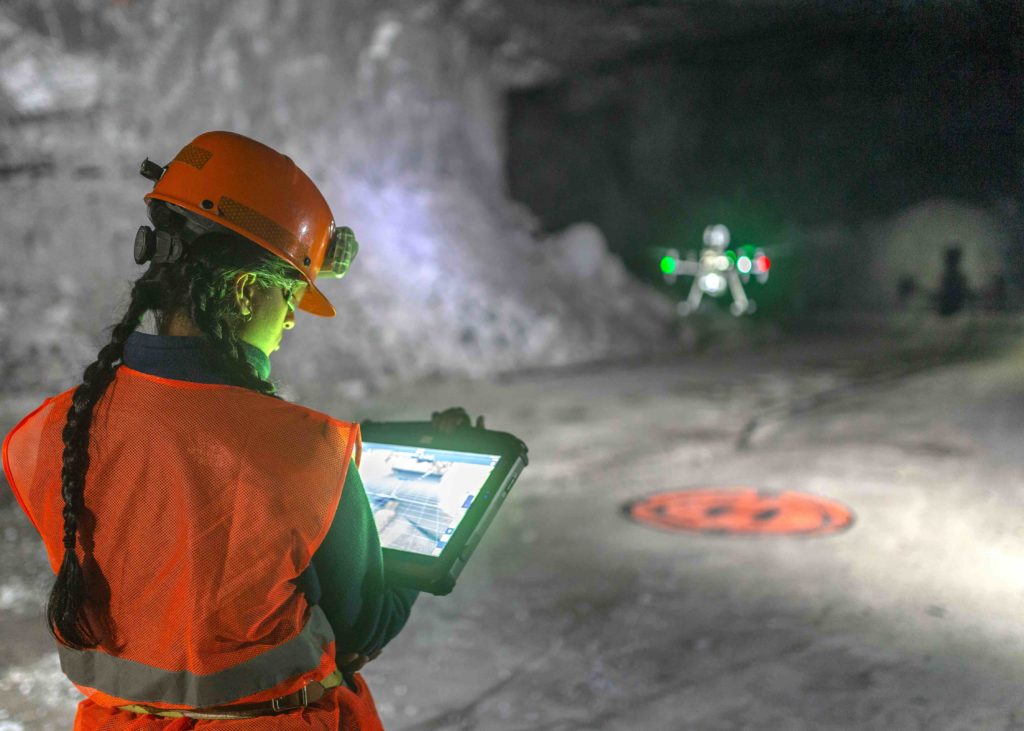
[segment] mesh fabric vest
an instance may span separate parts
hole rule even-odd
[[[115,714],[111,707],[137,702],[163,708],[188,708],[264,701],[295,691],[335,670],[334,634],[320,608],[309,605],[294,584],[325,536],[336,511],[350,460],[360,458],[359,425],[338,421],[322,413],[238,387],[163,379],[122,366],[94,410],[77,551],[88,586],[87,614],[101,644],[81,652],[57,643],[63,671],[101,712]],[[54,573],[63,559],[62,435],[73,389],[45,401],[8,434],[3,445],[3,466],[18,502],[41,535]],[[281,717],[265,728],[321,728],[320,724],[284,725]]]

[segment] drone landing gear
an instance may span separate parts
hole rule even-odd
[[[738,317],[745,314],[750,315],[754,314],[756,311],[756,303],[749,300],[744,308],[736,301],[732,302],[730,306],[730,313]]]
[[[756,308],[755,303],[747,298],[744,289],[737,273],[734,269],[727,272],[727,279],[733,300],[730,306],[730,312],[735,316],[740,316],[744,314],[753,314]]]

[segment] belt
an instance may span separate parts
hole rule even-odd
[[[307,706],[318,701],[325,695],[326,691],[342,684],[345,680],[339,669],[319,681],[315,681],[290,694],[260,703],[244,704],[187,709],[169,710],[150,707],[142,704],[119,706],[119,710],[171,718],[189,718],[201,720],[222,720],[248,718],[285,712]]]

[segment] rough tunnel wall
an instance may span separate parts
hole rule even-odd
[[[304,316],[274,358],[275,376],[292,385],[292,393],[315,399],[359,395],[369,385],[455,372],[481,375],[520,367],[559,364],[645,350],[663,341],[671,307],[624,277],[586,278],[556,265],[560,253],[531,239],[532,217],[506,199],[503,188],[503,97],[487,76],[487,62],[445,17],[436,2],[130,3],[82,0],[69,4],[19,2],[0,8],[0,194],[4,200],[0,230],[5,262],[0,272],[3,352],[0,356],[0,387],[6,393],[62,388],[75,381],[110,334],[99,330],[121,317],[130,280],[142,272],[132,261],[131,245],[136,227],[146,222],[141,198],[149,186],[136,172],[144,156],[165,163],[193,136],[206,129],[228,129],[253,136],[289,154],[320,185],[340,222],[353,226],[363,246],[348,279],[324,285],[340,312],[334,321]]]

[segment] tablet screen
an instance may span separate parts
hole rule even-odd
[[[373,511],[382,547],[432,556],[439,556],[499,461],[501,456],[369,442],[364,442],[359,472]]]

